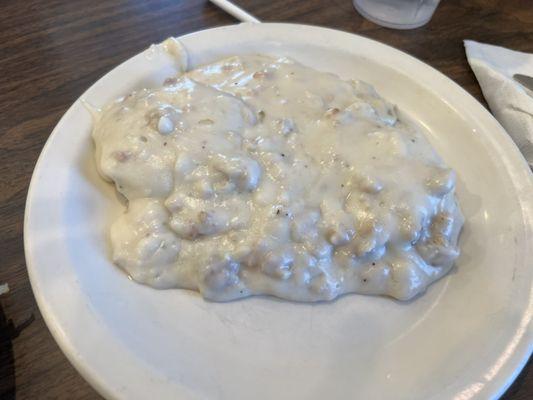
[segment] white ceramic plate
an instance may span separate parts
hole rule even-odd
[[[461,239],[462,254],[455,269],[448,277],[431,286],[426,294],[407,304],[385,298],[350,295],[328,304],[299,304],[262,297],[222,304],[207,302],[193,292],[178,290],[158,291],[132,282],[110,262],[107,233],[112,216],[121,209],[113,188],[98,178],[93,161],[90,116],[78,99],[63,117],[46,144],[35,170],[27,201],[25,228],[26,258],[32,286],[42,314],[59,345],[81,374],[105,397],[125,399],[321,399],[325,398],[396,399],[496,399],[510,384],[531,354],[533,344],[531,327],[532,303],[533,182],[527,165],[505,132],[484,108],[456,84],[427,65],[395,49],[361,37],[337,31],[308,26],[279,24],[243,24],[197,32],[180,38],[191,55],[192,66],[235,54],[256,53],[287,55],[318,69],[334,72],[343,77],[365,79],[428,130],[430,139],[444,159],[459,173],[458,196],[467,220]],[[158,85],[175,70],[172,59],[154,52],[148,52],[129,59],[94,84],[82,97],[97,107],[138,87]]]

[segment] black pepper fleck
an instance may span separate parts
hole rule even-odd
[[[279,209],[276,211],[276,215],[279,215],[280,214],[280,210]]]
[[[344,187],[346,185],[342,184],[341,183],[341,187]]]
[[[280,156],[285,157],[285,154],[283,153],[280,154],[282,155]]]
[[[377,264],[374,262],[372,262],[372,265],[375,266]]]
[[[366,283],[367,281],[366,277],[365,279],[364,277],[363,282]]]
[[[415,139],[411,139],[411,142],[414,143],[417,141]]]
[[[167,142],[165,142],[164,141],[163,146],[167,146]]]

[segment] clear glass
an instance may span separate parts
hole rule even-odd
[[[367,19],[380,25],[397,29],[411,29],[419,27],[425,24],[430,20],[438,5],[441,0],[353,0],[354,6],[359,13]]]

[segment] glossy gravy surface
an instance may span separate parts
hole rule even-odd
[[[424,291],[428,285],[448,272],[458,255],[457,239],[464,220],[454,197],[455,175],[440,159],[418,128],[399,118],[395,107],[379,96],[371,86],[359,81],[346,81],[333,74],[316,71],[289,59],[257,55],[228,58],[190,71],[165,83],[160,89],[137,91],[111,104],[100,113],[93,132],[98,167],[103,177],[112,181],[129,202],[126,212],[111,226],[113,261],[135,280],[157,288],[187,288],[200,291],[205,298],[221,301],[263,293],[298,301],[329,300],[348,292],[391,296],[404,301]]]

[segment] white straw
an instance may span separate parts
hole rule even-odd
[[[261,21],[242,9],[231,2],[227,0],[209,0],[209,1],[225,11],[237,19],[243,22],[261,23]]]

